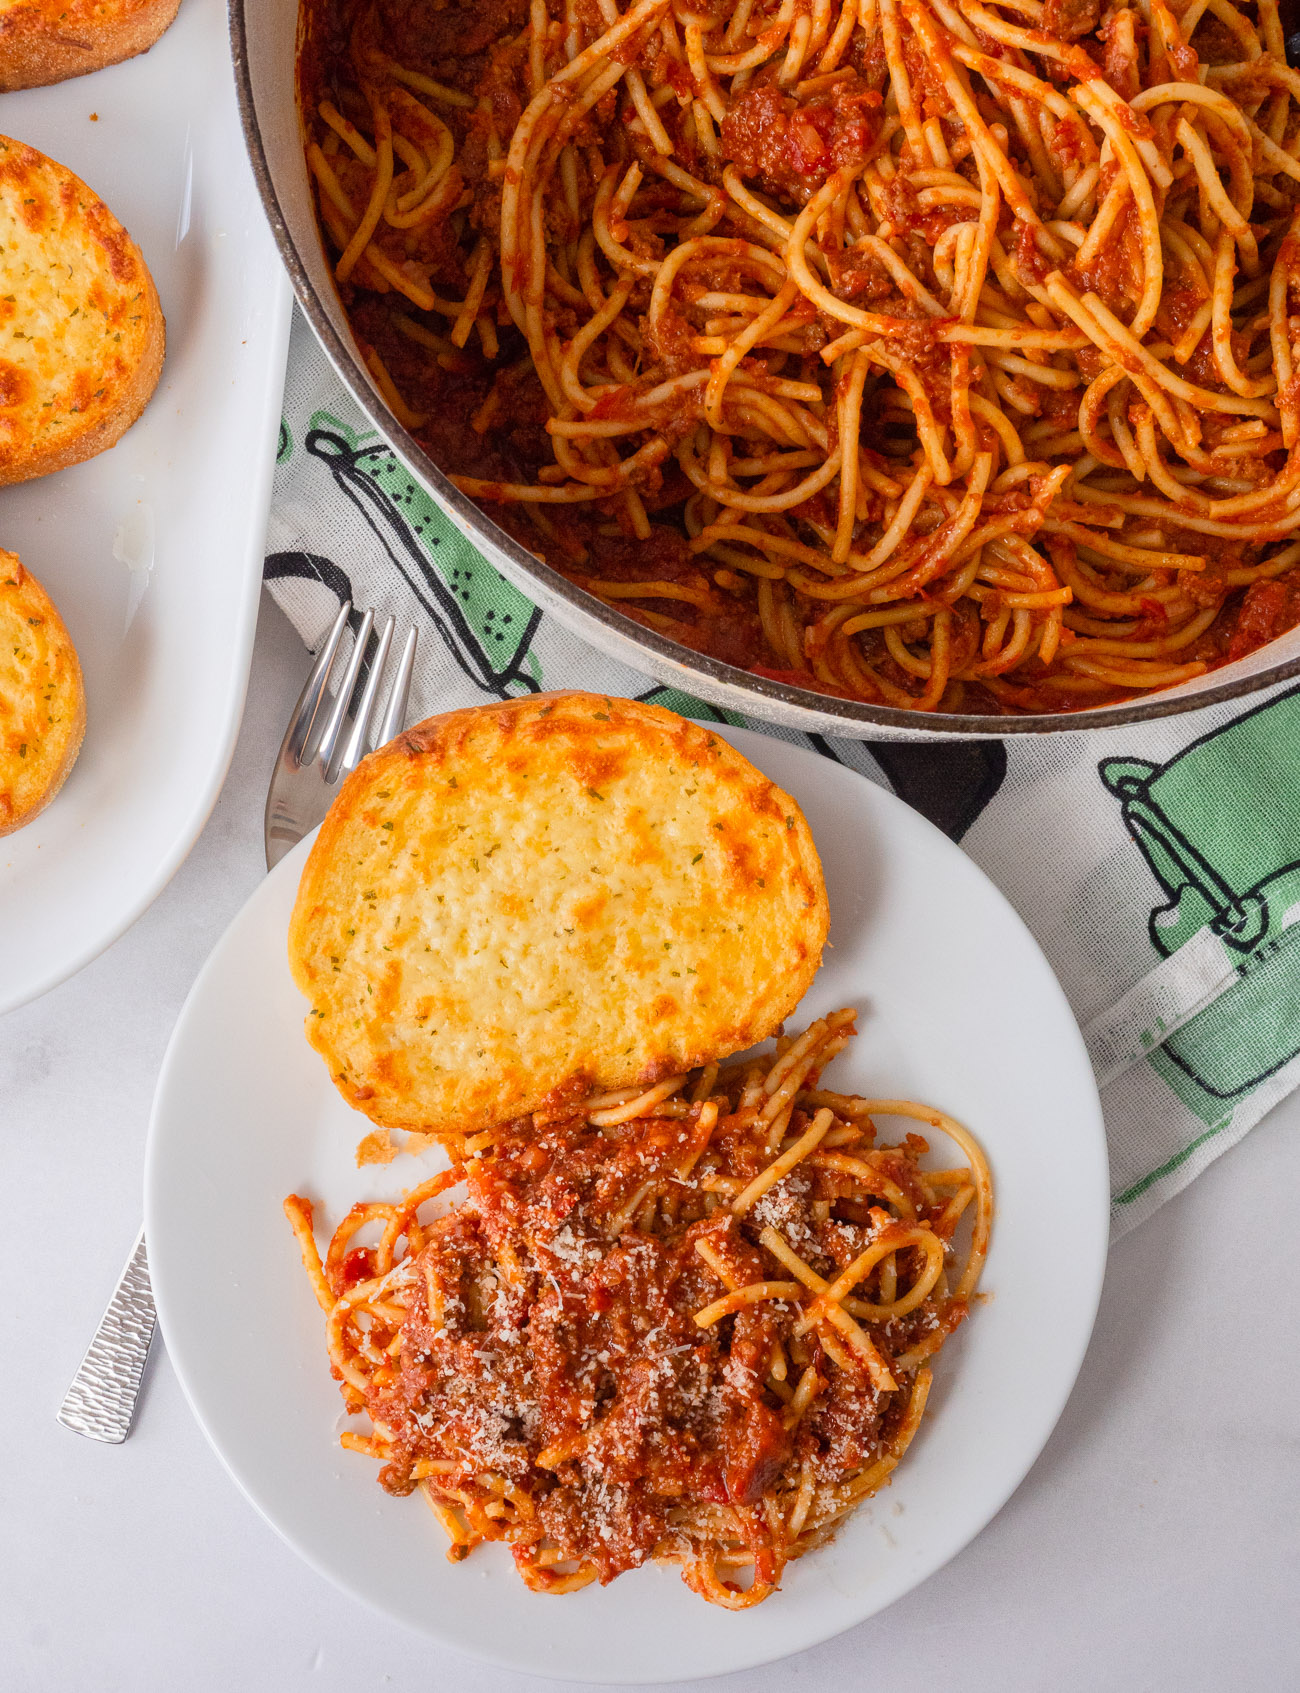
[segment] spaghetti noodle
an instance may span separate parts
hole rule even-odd
[[[371,369],[395,413],[463,489],[566,575],[611,605],[698,650],[813,689],[914,710],[1054,711],[1107,703],[1185,682],[1300,623],[1300,239],[1300,75],[1287,67],[1275,0],[1067,0],[743,0],[718,8],[676,0],[491,0],[433,11],[404,0],[323,0],[300,65],[310,167],[344,299]]]
[[[778,1586],[784,1564],[825,1541],[845,1515],[887,1481],[918,1428],[930,1386],[932,1359],[968,1312],[987,1250],[993,1204],[988,1169],[976,1142],[944,1114],[906,1101],[861,1099],[823,1091],[819,1072],[852,1035],[853,1011],[824,1017],[768,1057],[569,1104],[456,1144],[452,1167],[393,1203],[355,1205],[320,1259],[306,1199],[285,1201],[326,1320],[330,1357],[349,1411],[368,1412],[374,1432],[343,1434],[342,1445],[377,1458],[389,1493],[421,1492],[450,1536],[453,1561],[484,1541],[507,1541],[530,1588],[563,1593],[654,1559],[680,1564],[688,1586],[732,1610],[758,1603]],[[899,1146],[876,1143],[875,1115],[931,1124],[957,1144],[965,1163],[938,1171],[920,1165],[927,1142],[910,1132]],[[442,1216],[421,1218],[425,1204],[464,1185],[464,1197]],[[357,1244],[367,1226],[379,1232],[378,1244]],[[953,1248],[960,1224],[970,1241],[962,1253]]]

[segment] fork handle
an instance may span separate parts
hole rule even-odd
[[[144,1232],[141,1227],[113,1294],[88,1349],[56,1416],[60,1424],[83,1436],[115,1445],[126,1440],[134,1419],[142,1379],[156,1323],[156,1312],[149,1273]]]

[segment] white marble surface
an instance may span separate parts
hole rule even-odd
[[[538,1684],[457,1658],[358,1607],[299,1562],[236,1491],[190,1417],[161,1346],[154,1348],[137,1430],[125,1447],[101,1448],[58,1427],[53,1416],[139,1223],[142,1154],[154,1077],[178,1008],[207,951],[262,874],[261,817],[266,775],[303,669],[302,648],[265,598],[245,726],[221,802],[189,861],[149,914],[107,954],[62,988],[0,1021],[0,1187],[8,1217],[0,1323],[0,1675],[3,1693],[233,1693],[347,1693],[454,1686],[462,1693],[511,1693]],[[1300,1099],[1294,1098],[1114,1251],[1094,1340],[1076,1391],[1044,1456],[993,1525],[951,1565],[879,1618],[803,1657],[709,1686],[760,1693],[791,1687],[1007,1693],[1300,1688],[1300,1235],[1294,1206],[1300,1172]]]

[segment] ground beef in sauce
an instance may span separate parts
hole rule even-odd
[[[1246,591],[1229,634],[1225,657],[1228,662],[1244,657],[1300,623],[1300,580],[1293,576],[1282,579],[1261,581],[1251,585]]]
[[[1046,0],[1043,10],[1042,25],[1044,31],[1067,40],[1076,40],[1095,31],[1100,23],[1101,13],[1100,0]]]
[[[735,99],[721,125],[722,152],[747,182],[785,200],[801,205],[832,171],[862,164],[880,128],[881,95],[855,78],[842,80],[802,105],[770,84],[747,89]]]

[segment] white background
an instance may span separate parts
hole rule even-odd
[[[104,957],[45,998],[0,1020],[0,1194],[7,1210],[0,1324],[0,1688],[3,1692],[366,1693],[377,1687],[511,1693],[539,1684],[452,1656],[338,1595],[296,1559],[239,1495],[193,1423],[161,1347],[151,1361],[137,1430],[124,1447],[100,1447],[59,1428],[53,1417],[139,1224],[143,1149],[153,1082],[175,1016],[202,959],[263,873],[261,821],[267,774],[306,665],[297,637],[265,597],[245,726],[221,802],[192,856],[152,910]],[[1300,1215],[1300,1098],[1290,1100],[1113,1252],[1096,1333],[1075,1394],[1043,1457],[1001,1515],[960,1557],[907,1598],[850,1634],[791,1661],[705,1685],[754,1693],[790,1688],[979,1693],[1300,1688]],[[239,1218],[231,1218],[230,1252],[240,1252]]]

